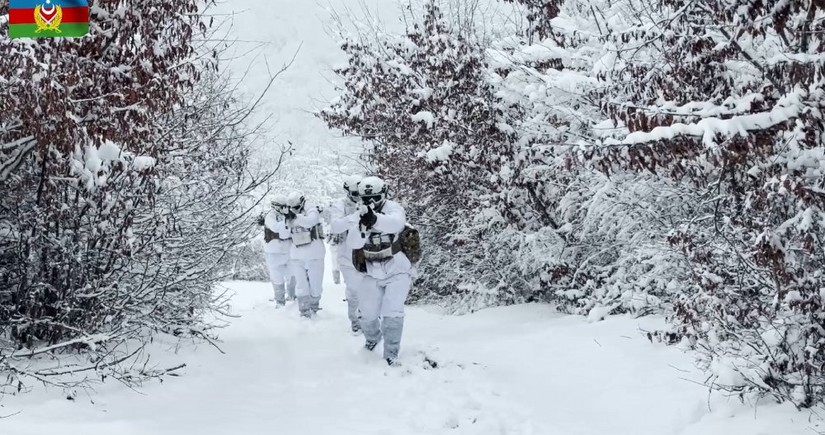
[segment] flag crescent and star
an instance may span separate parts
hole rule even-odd
[[[14,38],[72,37],[78,37],[86,35],[89,29],[89,9],[87,0],[10,0],[9,9],[9,37]]]

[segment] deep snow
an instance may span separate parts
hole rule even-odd
[[[698,380],[689,356],[679,350],[649,343],[640,330],[658,327],[662,319],[609,318],[604,322],[590,323],[584,318],[557,315],[548,306],[530,305],[493,309],[462,317],[444,316],[432,307],[410,307],[399,369],[387,367],[378,354],[361,350],[362,340],[349,332],[342,286],[333,285],[328,269],[322,311],[316,320],[301,320],[294,305],[277,311],[269,300],[271,287],[264,283],[234,282],[225,285],[234,292],[233,311],[238,316],[222,334],[224,355],[208,346],[159,357],[167,364],[188,363],[180,377],[149,383],[137,392],[113,382],[69,402],[59,390],[43,391],[2,399],[0,414],[21,413],[0,421],[0,435],[40,435],[50,433],[94,435],[321,434],[459,434],[668,435],[811,435],[807,415],[783,405],[762,404],[755,409],[713,394],[689,380]],[[422,352],[440,364],[435,370],[423,362]]]
[[[271,291],[267,283],[226,283],[235,294],[233,312],[239,315],[222,334],[224,355],[207,345],[154,356],[164,368],[187,362],[181,377],[168,377],[162,384],[152,381],[136,392],[113,381],[69,402],[62,391],[39,389],[27,395],[0,398],[0,416],[20,413],[0,421],[0,435],[111,435],[404,434],[672,435],[811,435],[810,414],[766,402],[755,408],[714,394],[696,383],[702,378],[692,367],[691,357],[674,348],[650,344],[639,330],[661,326],[662,319],[611,318],[594,324],[583,318],[559,316],[545,306],[531,305],[486,310],[463,318],[440,315],[436,308],[416,307],[409,310],[399,369],[387,367],[378,355],[361,351],[361,338],[349,334],[342,287],[332,285],[329,273],[323,311],[317,321],[300,321],[294,306],[278,311],[267,300]],[[328,9],[360,8],[356,1],[235,0],[221,4],[218,13],[233,14],[231,35],[239,39],[226,58],[249,99],[267,82],[265,59],[275,69],[301,48],[292,67],[278,79],[256,118],[271,130],[259,153],[262,161],[272,160],[278,145],[292,139],[297,151],[281,177],[291,188],[300,185],[316,196],[334,190],[341,174],[353,169],[360,144],[330,132],[310,113],[334,95],[329,68],[344,59],[321,23],[328,22]],[[368,6],[382,5],[383,19],[390,22],[398,7],[393,0],[368,0]],[[438,369],[426,369],[421,352],[441,363]],[[308,168],[319,169],[306,178]]]

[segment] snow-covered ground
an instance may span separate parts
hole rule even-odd
[[[399,368],[390,368],[375,354],[361,350],[362,338],[349,334],[342,287],[333,285],[328,272],[324,309],[315,321],[300,320],[294,305],[278,311],[268,300],[271,288],[265,283],[233,282],[225,285],[236,294],[233,301],[236,317],[221,334],[223,354],[206,345],[172,354],[155,354],[156,360],[164,367],[187,363],[179,375],[132,390],[113,381],[68,401],[63,391],[42,389],[24,395],[0,398],[0,416],[16,414],[0,420],[0,435],[180,435],[335,434],[661,435],[812,435],[810,414],[765,402],[755,407],[711,394],[696,382],[702,378],[692,367],[691,357],[675,349],[649,343],[639,330],[660,327],[661,319],[612,318],[596,323],[555,314],[547,306],[531,305],[487,310],[463,317],[442,316],[435,308],[410,307]],[[292,140],[297,151],[281,175],[288,187],[301,186],[317,196],[333,190],[340,175],[353,165],[359,144],[330,132],[310,113],[333,95],[329,69],[344,59],[322,25],[330,19],[327,9],[359,8],[358,2],[335,0],[320,3],[289,0],[235,0],[221,4],[220,13],[234,14],[232,34],[240,40],[227,55],[236,79],[250,69],[240,85],[250,99],[267,81],[265,58],[272,69],[289,60],[300,46],[294,65],[279,79],[261,107],[259,122],[271,115],[269,140],[261,151],[262,161],[275,154],[276,144]],[[388,22],[397,8],[395,0],[368,0],[369,7],[380,5]],[[424,362],[423,354],[439,363],[435,370]]]
[[[690,381],[700,378],[693,370],[690,357],[677,349],[650,344],[639,330],[657,327],[661,319],[612,318],[593,324],[583,318],[562,316],[539,304],[487,310],[469,316],[451,317],[427,307],[409,308],[400,368],[388,368],[379,355],[362,350],[362,339],[349,333],[342,287],[333,284],[328,270],[322,311],[315,321],[300,320],[295,305],[277,311],[269,300],[270,288],[266,283],[234,282],[225,285],[234,292],[234,313],[239,315],[222,334],[224,355],[207,346],[160,358],[170,365],[186,361],[182,376],[151,383],[136,392],[114,382],[103,386],[95,394],[80,394],[73,402],[65,399],[61,391],[40,391],[1,400],[0,414],[20,413],[0,421],[0,435],[82,434],[87,435],[381,434],[392,435],[416,434],[705,435],[812,435],[806,415],[788,407],[764,403],[755,408],[707,393],[706,389]],[[440,364],[435,370],[424,362],[423,353]]]

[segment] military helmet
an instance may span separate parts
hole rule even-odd
[[[344,177],[343,188],[347,192],[348,198],[354,203],[358,203],[359,199],[358,185],[363,177],[354,175]]]
[[[366,205],[379,207],[383,205],[386,200],[388,190],[386,184],[381,178],[372,176],[365,178],[358,183],[358,191],[361,202]]]
[[[296,211],[302,211],[306,203],[305,197],[301,192],[294,191],[288,195],[287,199],[286,204],[291,210]]]

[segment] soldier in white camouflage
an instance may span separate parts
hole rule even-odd
[[[266,262],[274,293],[273,298],[278,308],[285,305],[287,294],[294,299],[295,282],[289,271],[291,240],[290,232],[286,226],[286,218],[285,214],[288,209],[286,205],[287,199],[285,195],[275,195],[271,201],[272,210],[263,218],[265,244],[264,249]]]
[[[358,192],[358,183],[362,177],[356,176],[351,176],[344,179],[343,186],[346,196],[333,202],[330,208],[330,224],[332,236],[336,237],[335,252],[335,262],[343,278],[346,289],[346,298],[348,305],[348,315],[353,333],[357,333],[361,330],[359,309],[359,295],[363,279],[363,274],[354,268],[352,260],[352,249],[347,242],[347,234],[351,231],[358,231],[356,219],[350,218],[356,211],[359,203]]]
[[[399,204],[386,198],[388,191],[384,181],[377,177],[367,177],[359,182],[358,186],[360,205],[356,211],[348,217],[349,221],[358,224],[358,229],[348,233],[348,243],[359,252],[354,257],[354,267],[364,273],[360,294],[361,325],[365,338],[365,348],[372,351],[383,338],[384,343],[383,356],[389,365],[396,365],[399,353],[404,323],[405,304],[415,272],[415,268],[403,250],[401,235],[407,228],[405,209]]]

